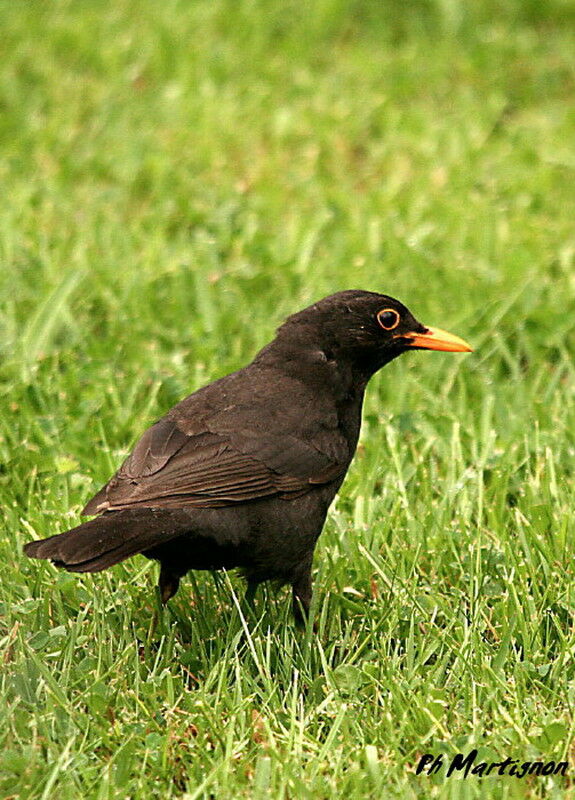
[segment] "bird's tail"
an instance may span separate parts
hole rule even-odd
[[[51,560],[55,565],[73,572],[98,572],[124,560],[129,557],[149,550],[191,530],[192,526],[191,520],[185,510],[138,508],[105,513],[70,530],[43,540],[28,542],[23,549],[28,557]]]

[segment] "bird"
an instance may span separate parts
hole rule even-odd
[[[307,621],[312,597],[312,558],[330,506],[345,477],[357,447],[365,389],[373,374],[410,349],[468,353],[473,349],[460,337],[420,323],[402,302],[383,294],[361,290],[347,290],[334,293],[289,316],[277,330],[275,337],[246,366],[190,394],[147,429],[112,478],[88,501],[81,514],[95,517],[63,533],[25,544],[24,551],[31,558],[51,560],[55,566],[77,573],[97,573],[139,553],[160,563],[159,595],[163,605],[177,592],[182,577],[190,570],[239,569],[247,581],[247,594],[252,600],[257,586],[266,580],[291,585],[295,622]]]

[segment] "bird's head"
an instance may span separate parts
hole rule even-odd
[[[368,376],[407,350],[434,350],[452,352],[469,352],[473,349],[462,339],[441,329],[426,326],[419,322],[401,302],[389,296],[358,290],[348,290],[329,296],[288,318],[278,333],[287,334],[292,338],[312,342],[330,357],[349,360]]]

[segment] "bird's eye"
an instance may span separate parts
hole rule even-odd
[[[400,319],[399,313],[394,309],[382,309],[377,314],[377,319],[380,326],[385,330],[389,331],[395,329],[399,325]]]

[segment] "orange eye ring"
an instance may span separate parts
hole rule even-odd
[[[399,324],[400,320],[400,316],[396,309],[389,308],[380,310],[377,314],[377,320],[379,324],[384,330],[389,331],[394,330]]]

